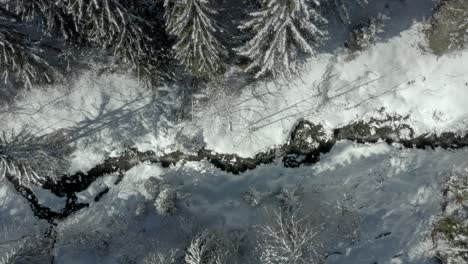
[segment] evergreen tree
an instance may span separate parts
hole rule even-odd
[[[148,6],[148,2],[138,2],[127,0],[30,0],[9,0],[7,7],[12,10],[25,22],[38,22],[38,29],[47,35],[57,37],[58,33],[66,39],[68,43],[80,48],[83,44],[90,43],[106,50],[110,50],[118,65],[123,65],[137,73],[139,77],[145,76],[155,80],[166,77],[162,66],[170,59],[170,52],[167,52],[167,37],[163,27],[161,30],[161,20],[157,18],[157,13],[148,21],[138,12],[147,11],[140,6]]]
[[[49,36],[59,32],[64,38],[69,40],[72,39],[76,40],[79,36],[77,29],[72,18],[58,1],[44,0],[9,0],[7,6],[25,22],[36,22],[39,30]]]
[[[241,26],[241,29],[249,29],[253,31],[254,35],[244,46],[238,49],[240,55],[248,57],[253,61],[245,70],[255,72],[257,78],[269,72],[276,76],[280,76],[289,78],[299,72],[301,63],[300,62],[304,55],[314,55],[316,52],[316,48],[321,39],[325,38],[326,32],[318,28],[317,23],[325,23],[326,21],[320,14],[309,5],[308,0],[263,0],[261,10],[256,12],[251,13],[252,19]],[[319,2],[313,1],[316,6]]]
[[[24,185],[34,184],[41,185],[49,180],[56,181],[58,176],[69,164],[66,160],[66,156],[70,153],[71,149],[66,143],[68,139],[66,133],[58,132],[42,136],[35,136],[24,129],[17,133],[13,132],[9,133],[2,131],[0,134],[0,179],[7,178],[11,181],[13,180],[19,184]]]
[[[134,4],[132,1],[122,0],[59,0],[57,3],[63,7],[73,20],[78,32],[87,40],[100,46],[105,49],[110,49],[115,57],[120,63],[127,64],[136,71],[139,76],[143,74],[150,76],[160,72],[160,64],[159,60],[161,56],[166,56],[163,51],[163,45],[155,45],[153,38],[157,38],[161,36],[149,36],[152,29],[150,24],[137,13],[133,12],[132,8]]]
[[[180,61],[192,74],[198,77],[210,78],[216,75],[223,67],[222,61],[227,52],[225,48],[218,38],[218,33],[221,29],[213,17],[218,13],[210,6],[210,0],[165,0],[166,12],[166,23],[168,32],[172,35],[176,37],[176,43],[174,47],[176,59]]]
[[[57,70],[48,63],[44,58],[44,52],[39,42],[30,40],[27,36],[21,33],[15,29],[4,20],[0,20],[0,50],[1,54],[0,59],[0,69],[4,82],[7,83],[12,80],[23,84],[27,87],[31,87],[33,83],[49,83],[60,76]]]

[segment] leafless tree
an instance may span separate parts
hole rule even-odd
[[[259,231],[260,239],[258,249],[260,260],[262,264],[309,264],[317,263],[318,254],[314,247],[315,238],[318,232],[308,225],[305,218],[299,217],[299,209],[292,212],[276,211],[274,213],[273,223],[261,226]]]

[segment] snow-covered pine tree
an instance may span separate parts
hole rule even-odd
[[[0,180],[7,179],[11,182],[22,185],[41,185],[49,180],[56,181],[61,173],[68,165],[66,159],[71,150],[65,143],[67,139],[65,134],[60,131],[44,136],[35,136],[23,129],[21,132],[17,133],[12,132],[8,133],[4,131],[0,134]]]
[[[176,37],[176,43],[174,47],[176,59],[182,63],[194,76],[205,78],[211,78],[218,74],[223,68],[223,58],[227,53],[226,49],[220,40],[218,34],[222,31],[214,17],[217,13],[210,4],[210,0],[165,0],[166,13],[165,16],[168,33]]]
[[[109,0],[58,0],[57,4],[63,7],[73,20],[78,32],[89,41],[97,44],[103,48],[112,50],[113,54],[116,58],[121,59],[123,63],[129,63],[136,67],[140,59],[145,56],[149,56],[150,46],[148,46],[150,37],[146,36],[143,30],[144,22],[141,18],[133,14],[128,7],[127,1]]]
[[[246,68],[246,71],[255,72],[256,78],[271,72],[274,77],[278,76],[289,78],[298,73],[301,68],[301,61],[307,55],[314,55],[318,44],[326,35],[326,31],[320,29],[317,23],[324,23],[327,21],[312,7],[320,4],[315,0],[262,0],[262,10],[251,13],[252,18],[239,28],[244,29],[249,29],[254,33],[254,37],[243,46],[238,49],[240,55],[248,57],[252,60],[251,64]]]
[[[72,18],[60,4],[58,1],[44,0],[7,0],[7,7],[20,17],[22,21],[29,22],[36,22],[40,31],[44,32],[47,35],[51,35],[54,33],[60,33],[64,38],[69,40],[72,39],[76,40],[79,36],[77,29]]]
[[[57,70],[52,67],[44,58],[44,52],[41,48],[38,42],[31,41],[27,36],[18,31],[4,20],[0,18],[0,51],[2,55],[0,57],[0,69],[4,82],[6,83],[13,79],[17,82],[24,84],[27,87],[31,87],[33,83],[49,83],[60,76]]]
[[[163,74],[161,65],[167,62],[170,55],[165,49],[166,38],[164,29],[159,29],[162,25],[154,25],[160,22],[157,18],[149,22],[140,14],[141,6],[146,6],[147,2],[138,2],[127,0],[31,0],[26,1],[20,0],[7,0],[9,10],[14,10],[24,22],[39,22],[39,30],[49,35],[55,35],[59,33],[71,44],[93,43],[106,50],[110,50],[116,61],[116,65],[132,70],[140,77],[149,77],[157,81]],[[165,35],[160,37],[161,33]]]

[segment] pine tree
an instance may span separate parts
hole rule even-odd
[[[39,22],[39,30],[51,36],[61,35],[71,44],[78,48],[87,43],[91,43],[105,50],[110,50],[118,65],[132,70],[140,77],[145,76],[155,80],[165,74],[161,66],[169,60],[170,54],[166,50],[167,45],[165,31],[160,29],[159,19],[152,19],[151,23],[141,16],[141,5],[147,6],[146,3],[136,3],[130,0],[31,0],[27,1],[19,0],[10,0],[11,4],[9,8],[15,12],[24,22]]]
[[[165,0],[166,14],[166,22],[168,33],[176,37],[176,43],[174,47],[177,59],[194,75],[198,77],[209,78],[213,77],[221,71],[223,67],[222,61],[227,52],[220,40],[218,34],[221,30],[214,17],[217,13],[210,5],[210,0]]]
[[[7,83],[12,80],[23,84],[27,87],[31,87],[33,83],[50,83],[55,79],[60,77],[60,73],[44,59],[44,51],[41,47],[40,43],[31,40],[25,35],[15,29],[4,20],[0,20],[0,50],[1,54],[0,59],[0,69],[4,82]]]
[[[69,40],[73,39],[76,40],[79,36],[77,29],[72,18],[61,5],[59,1],[43,0],[10,0],[8,7],[21,18],[22,21],[29,22],[36,22],[40,30],[47,35],[53,35],[57,33],[61,34],[64,38]]]
[[[0,180],[6,178],[19,184],[24,185],[40,185],[49,180],[56,181],[61,171],[69,165],[65,158],[70,154],[71,149],[66,143],[66,135],[60,131],[48,135],[40,136],[31,135],[27,130],[23,130],[18,133],[8,133],[3,131],[0,135]]]
[[[130,3],[126,1],[110,0],[59,0],[57,3],[65,9],[67,13],[71,16],[78,31],[85,39],[100,46],[105,49],[110,49],[115,57],[123,63],[130,64],[132,68],[139,70],[142,64],[148,63],[147,67],[151,67],[152,62],[147,60],[154,57],[154,47],[151,46],[151,38],[147,36],[145,31],[146,23],[142,18],[135,14],[130,9]]]
[[[245,69],[256,73],[257,78],[269,72],[273,74],[274,77],[279,76],[289,78],[296,74],[300,71],[302,56],[307,55],[315,55],[318,43],[325,37],[326,32],[320,29],[317,23],[325,23],[326,21],[320,14],[309,5],[308,0],[262,0],[263,7],[260,11],[251,13],[252,19],[241,26],[241,29],[249,29],[254,32],[254,37],[247,42],[244,46],[238,49],[240,54],[250,58],[253,62]],[[313,1],[316,6],[319,2]]]

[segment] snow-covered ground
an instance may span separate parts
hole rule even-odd
[[[414,128],[417,135],[428,132],[454,131],[463,133],[467,128],[468,109],[465,100],[468,96],[468,50],[439,57],[424,50],[423,24],[418,23],[399,35],[374,45],[352,58],[345,51],[336,55],[322,54],[310,62],[309,69],[298,82],[290,83],[284,82],[262,83],[244,87],[239,93],[232,93],[209,95],[214,99],[202,105],[193,104],[193,117],[180,122],[180,108],[192,109],[191,102],[184,99],[190,91],[167,87],[163,88],[156,94],[139,85],[137,81],[116,75],[98,77],[86,72],[74,84],[64,87],[53,87],[33,90],[23,95],[14,107],[0,111],[4,130],[27,128],[39,134],[67,127],[78,140],[77,149],[72,170],[81,169],[86,170],[93,163],[126,146],[136,146],[143,149],[166,151],[182,148],[186,145],[204,146],[217,152],[236,153],[242,156],[251,156],[260,151],[285,142],[294,123],[301,118],[324,125],[328,129],[339,127],[354,121],[384,118],[386,114],[393,115],[410,116],[406,122]],[[216,93],[224,93],[222,88]]]
[[[238,176],[220,171],[207,163],[191,162],[164,169],[157,165],[143,164],[129,171],[120,186],[113,187],[106,196],[98,202],[91,201],[90,207],[69,218],[58,226],[59,237],[55,249],[57,263],[118,263],[124,258],[133,259],[138,263],[149,253],[173,248],[183,250],[189,237],[197,230],[206,228],[220,232],[238,231],[247,233],[247,240],[255,232],[256,226],[265,222],[269,212],[279,210],[280,194],[285,188],[298,197],[297,203],[302,204],[302,213],[313,219],[327,252],[341,252],[329,257],[325,263],[432,263],[433,252],[430,234],[433,218],[441,213],[442,187],[451,172],[463,173],[468,164],[468,150],[447,151],[443,150],[410,150],[385,144],[365,145],[340,141],[330,153],[323,156],[321,161],[315,165],[292,169],[288,169],[279,164],[266,165]],[[154,200],[143,185],[151,180],[157,179],[174,188],[181,194],[176,204],[178,213],[174,215],[160,216],[153,207]],[[255,189],[259,194],[256,207],[249,205],[246,193]],[[105,249],[95,247],[100,243],[105,243]]]
[[[421,24],[416,24],[399,35],[375,45],[351,59],[349,54],[343,53],[336,55],[322,55],[310,62],[310,71],[295,83],[278,84],[270,83],[246,90],[239,98],[226,98],[225,102],[228,114],[206,118],[206,112],[200,113],[205,139],[209,148],[221,152],[235,152],[241,155],[251,155],[274,144],[281,144],[287,139],[290,128],[300,117],[321,124],[328,128],[336,128],[354,121],[382,117],[381,112],[393,115],[410,116],[408,122],[417,133],[449,131],[464,132],[467,128],[468,110],[465,99],[468,95],[468,50],[447,56],[439,57],[425,51]],[[215,105],[211,110],[215,114],[219,106]]]
[[[430,234],[433,220],[441,211],[443,185],[451,171],[463,173],[468,166],[468,150],[419,150],[383,143],[368,145],[344,141],[338,143],[314,165],[292,169],[284,168],[280,162],[261,166],[240,175],[233,175],[219,170],[207,162],[182,162],[170,168],[163,168],[155,164],[142,164],[129,170],[120,184],[114,185],[115,175],[105,176],[77,196],[79,201],[90,203],[89,207],[67,218],[56,227],[57,237],[53,252],[56,263],[140,263],[147,253],[172,249],[184,250],[193,232],[205,228],[225,232],[236,230],[247,233],[246,243],[254,243],[255,228],[268,220],[270,213],[278,209],[282,190],[295,190],[302,213],[312,219],[325,253],[339,252],[329,256],[324,263],[412,263],[431,263],[434,254]],[[121,75],[98,76],[88,72],[82,73],[74,83],[25,91],[13,105],[0,108],[1,130],[6,131],[27,129],[33,133],[44,134],[64,130],[74,141],[69,172],[86,171],[110,156],[115,156],[128,146],[163,154],[174,150],[191,151],[204,147],[222,153],[235,153],[241,156],[250,156],[285,142],[294,124],[302,118],[323,125],[328,131],[359,120],[385,119],[387,115],[407,117],[395,122],[404,122],[412,127],[417,135],[452,131],[463,133],[468,130],[468,49],[439,57],[427,51],[423,33],[426,24],[418,22],[398,34],[389,36],[364,51],[353,54],[340,50],[319,55],[308,63],[309,69],[296,82],[278,81],[246,85],[237,90],[229,90],[231,83],[224,83],[224,88],[207,95],[207,102],[199,102],[196,95],[192,102],[190,89],[175,87],[162,87],[155,91],[149,90],[135,80]],[[7,184],[0,186],[0,222],[3,227],[0,238],[0,246],[9,241],[21,239],[28,234],[42,232],[47,223],[35,219],[26,201]],[[163,216],[154,207],[155,199],[143,185],[157,178],[175,191],[177,199],[177,214]],[[58,211],[65,202],[48,192],[35,190],[40,202]],[[111,189],[97,203],[92,199],[107,186]]]

